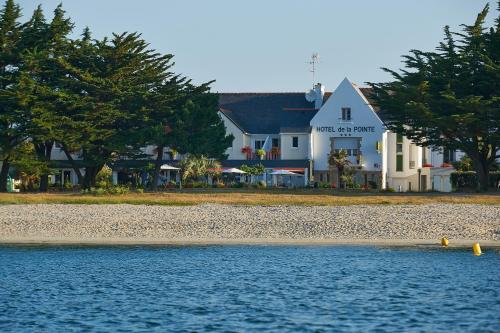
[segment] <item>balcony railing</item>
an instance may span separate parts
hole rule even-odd
[[[260,160],[258,159],[266,160],[279,160],[281,159],[281,155],[280,153],[276,153],[268,152],[261,158],[260,156],[253,152],[251,153],[246,154],[246,159],[249,160]]]
[[[249,147],[247,146],[242,148],[242,153],[245,154],[246,160],[280,160],[281,158],[281,152],[279,148],[278,147],[274,147],[262,157],[255,152]]]

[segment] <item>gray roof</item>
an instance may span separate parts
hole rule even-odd
[[[268,134],[284,132],[309,132],[310,128],[309,123],[318,110],[314,108],[314,103],[308,102],[305,98],[305,93],[221,93],[219,96],[219,107],[221,111],[245,132],[255,134]]]
[[[308,102],[305,98],[305,94],[301,92],[285,92],[281,93],[219,93],[219,109],[239,127],[244,132],[252,134],[304,133],[310,132],[310,121],[318,111],[314,106],[314,102]],[[370,97],[372,92],[372,88],[361,88],[359,89],[373,107],[373,101]],[[374,107],[375,111],[382,120],[384,114],[376,107]],[[325,93],[323,104],[331,96],[330,92]]]

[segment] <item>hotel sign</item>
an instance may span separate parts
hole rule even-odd
[[[343,133],[375,133],[375,127],[373,126],[351,126],[353,127],[341,126],[337,127],[331,126],[317,126],[316,129],[317,132],[322,132]]]

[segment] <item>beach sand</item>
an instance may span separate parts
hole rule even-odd
[[[419,245],[424,246],[439,246],[440,237],[448,237],[451,247],[471,246],[473,242],[479,241],[482,246],[500,246],[500,206],[494,205],[443,204],[413,205],[302,206],[241,206],[210,204],[191,206],[102,205],[81,205],[40,204],[36,205],[0,205],[0,243],[9,244],[13,243],[32,244],[144,245],[250,244],[296,245],[366,245],[397,246]]]

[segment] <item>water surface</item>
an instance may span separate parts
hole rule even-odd
[[[33,247],[0,246],[0,332],[141,331],[145,332],[222,331],[293,331],[298,332],[401,331],[500,332],[500,250],[490,249],[481,257],[474,257],[469,250],[332,246],[208,246],[174,247]]]

